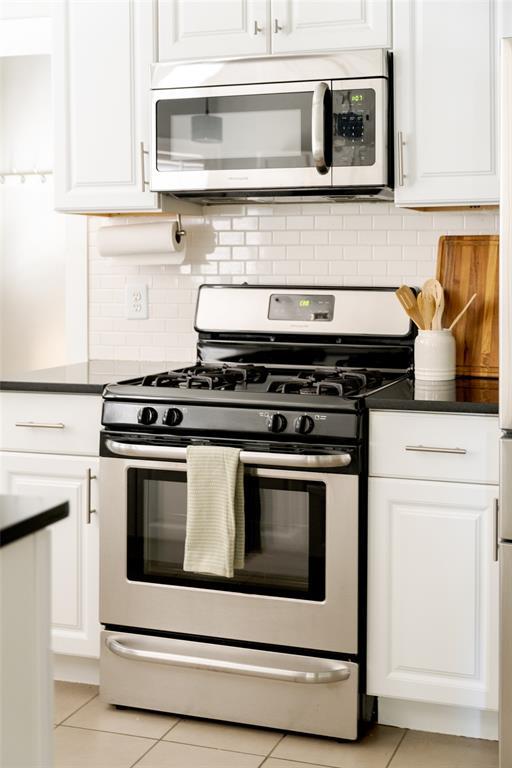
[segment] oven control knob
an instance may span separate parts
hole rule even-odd
[[[158,413],[155,408],[149,407],[143,407],[138,410],[137,419],[138,423],[145,425],[150,425],[155,423],[158,417]]]
[[[267,425],[268,431],[275,433],[283,432],[286,429],[287,423],[286,417],[281,414],[278,413],[270,415],[267,421]]]
[[[295,421],[295,432],[302,434],[308,434],[313,431],[314,427],[314,421],[310,416],[306,415],[300,415]]]
[[[165,425],[172,427],[176,426],[182,422],[183,418],[183,414],[179,409],[175,408],[169,408],[164,414],[163,421]]]

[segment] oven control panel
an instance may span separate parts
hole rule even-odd
[[[270,435],[296,439],[305,438],[309,440],[342,439],[355,439],[359,438],[360,418],[356,412],[322,412],[282,409],[269,409],[258,407],[223,406],[217,405],[213,408],[205,405],[174,403],[155,403],[150,405],[116,400],[112,401],[106,400],[103,406],[102,425],[110,429],[128,429],[149,431],[157,433],[182,434],[216,433],[243,434],[263,437]]]

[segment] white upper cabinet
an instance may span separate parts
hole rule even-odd
[[[158,15],[159,61],[169,60],[266,54],[267,50],[268,33],[266,0],[198,0],[158,0]]]
[[[150,110],[150,66],[154,58],[153,3],[133,0],[105,0],[98,2],[83,0],[64,0],[56,6],[54,71],[56,144],[55,151],[55,172],[56,210],[102,212],[157,210],[160,204],[159,195],[149,192],[145,179],[149,179],[147,162]]]
[[[390,0],[269,0],[170,0],[158,0],[159,21],[159,61],[200,58],[308,52],[358,48],[390,47],[391,41],[391,20]]]
[[[498,115],[499,3],[494,0],[444,0],[440,3],[429,0],[395,0],[393,29],[395,84],[395,113],[396,159],[395,200],[398,205],[491,204],[499,200],[498,163]]]
[[[341,0],[337,2],[330,0],[271,0],[271,11],[272,52],[277,53],[289,53],[358,48],[385,48],[391,46],[390,0]]]

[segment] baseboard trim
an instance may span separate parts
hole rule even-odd
[[[383,697],[379,697],[378,704],[378,722],[382,724],[423,731],[493,740],[498,740],[498,712],[490,710],[479,710],[470,708],[426,703],[407,700],[400,700]]]
[[[83,683],[99,685],[99,659],[93,658],[78,657],[53,653],[53,675],[55,680],[70,682]]]

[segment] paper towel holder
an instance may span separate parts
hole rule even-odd
[[[185,237],[187,233],[185,229],[184,229],[182,225],[181,214],[177,214],[177,229],[175,234],[177,242],[180,243],[181,239],[181,238]]]

